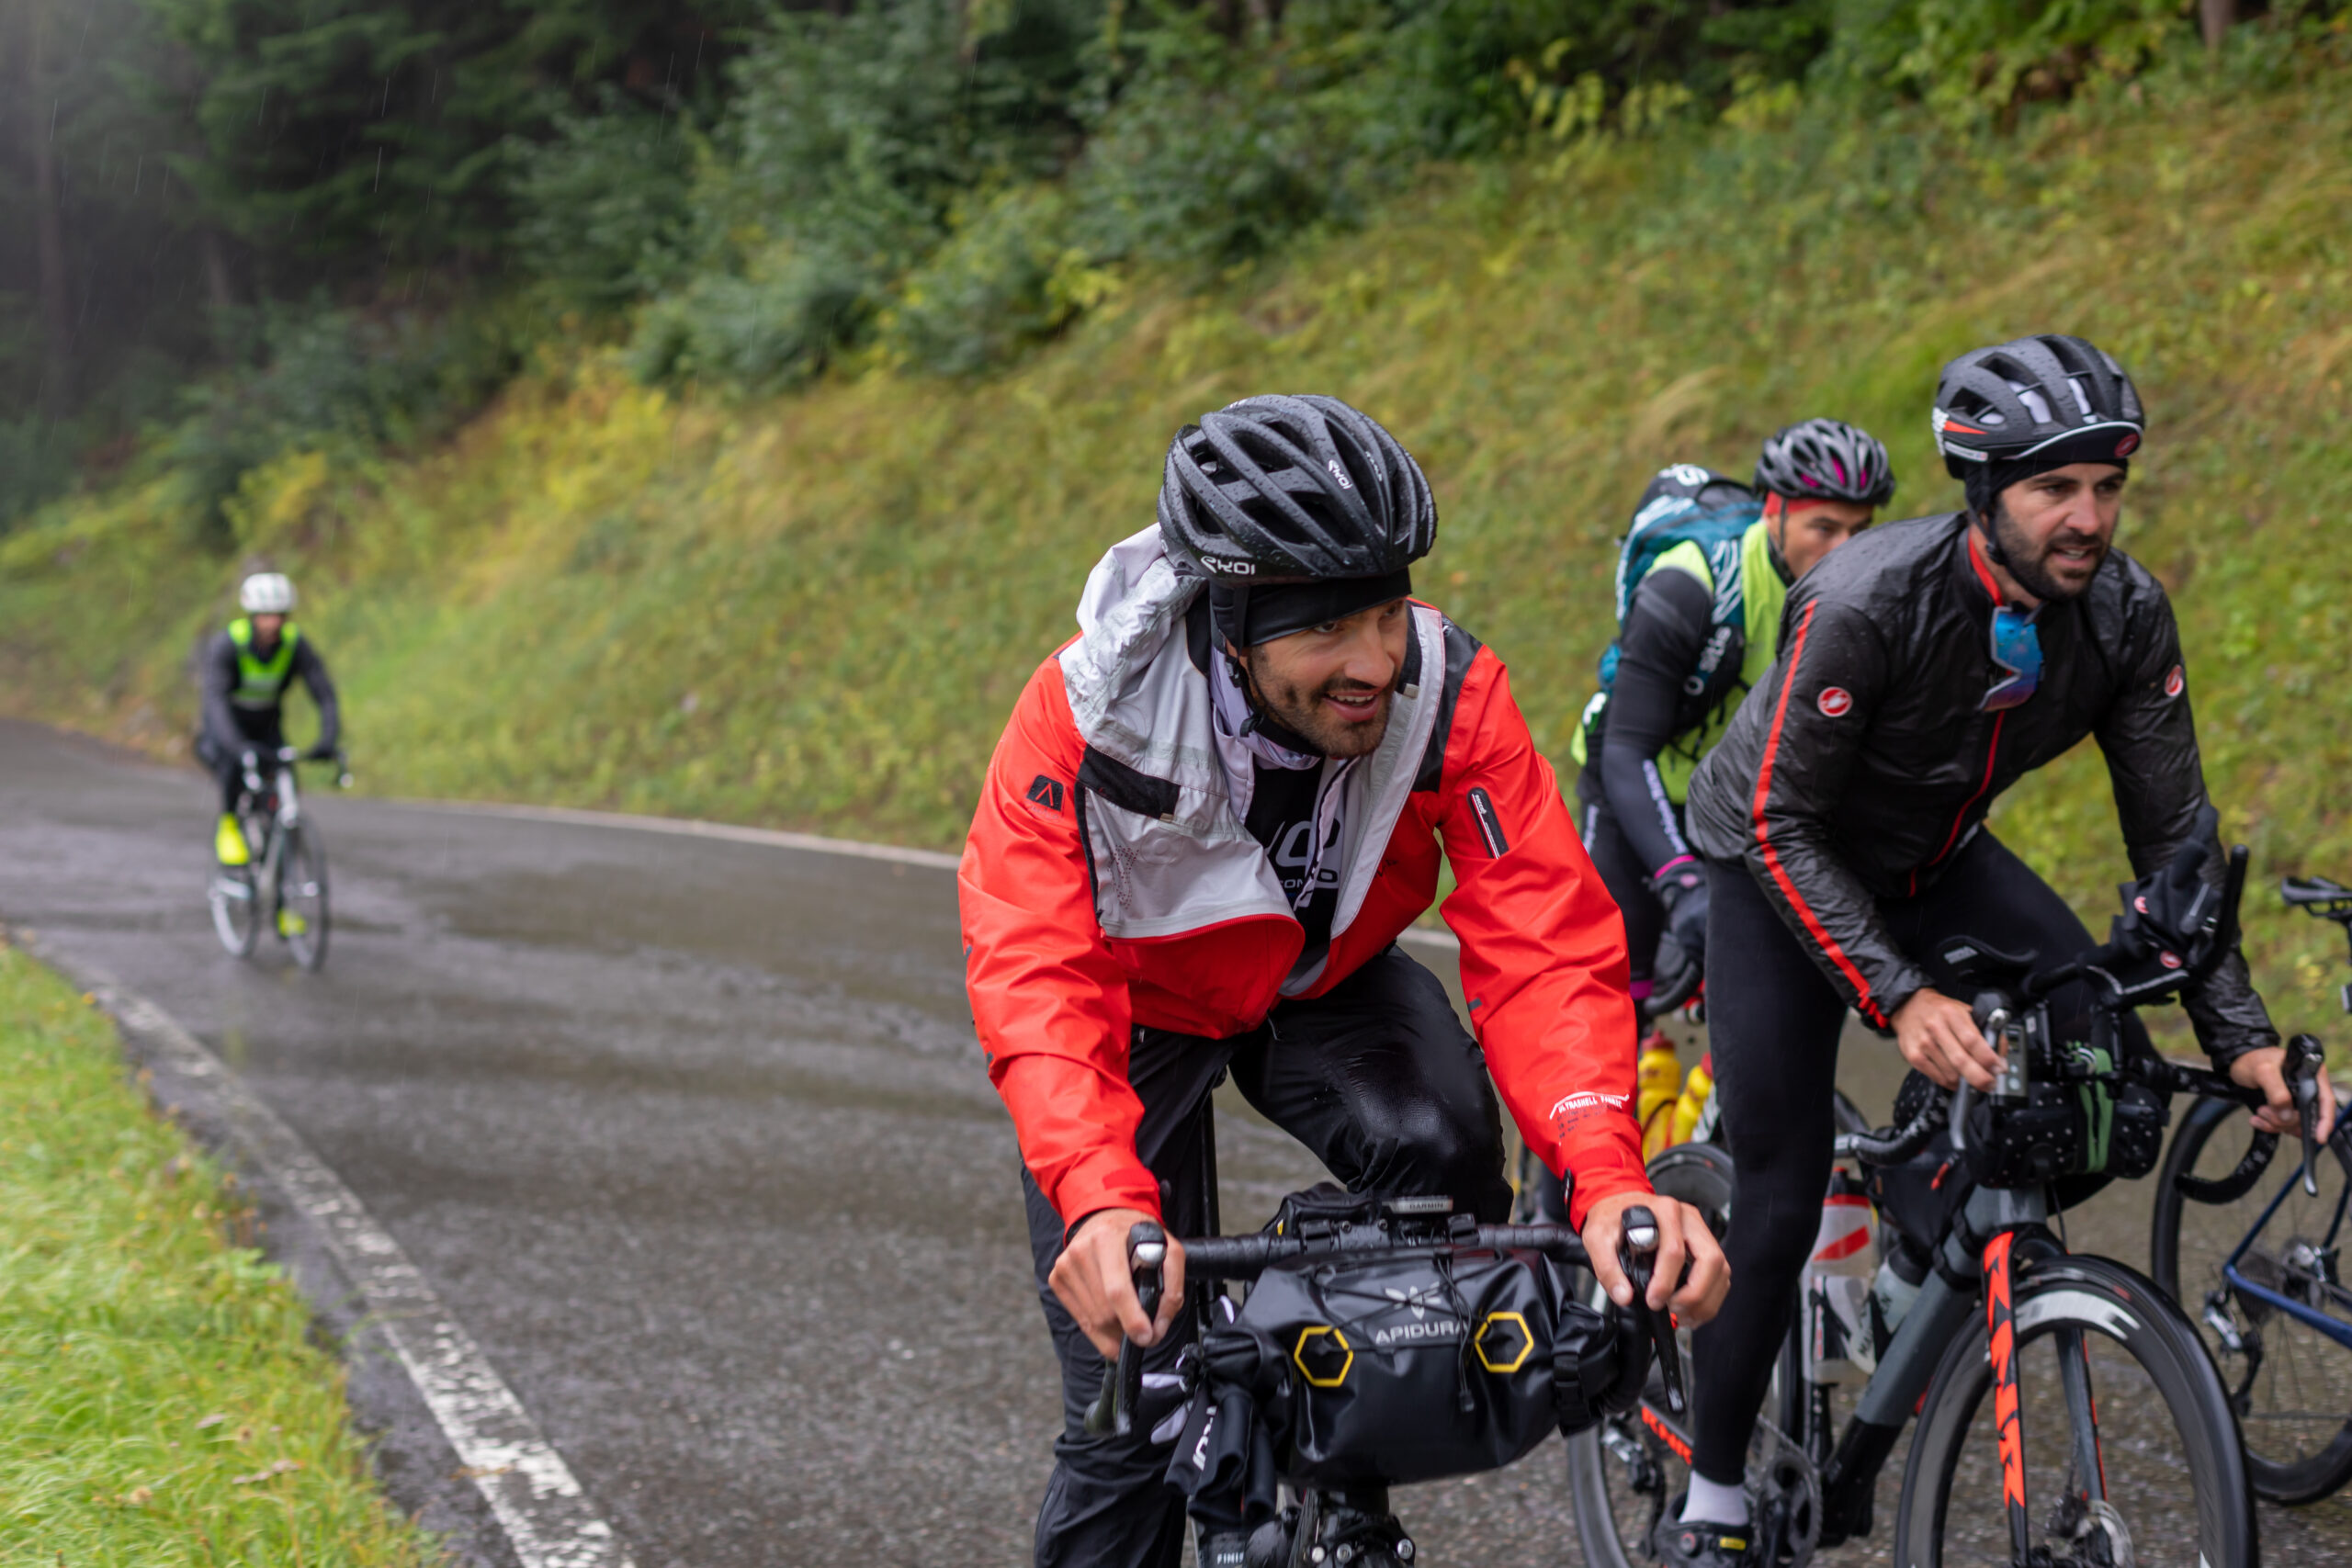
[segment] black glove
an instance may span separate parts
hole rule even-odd
[[[306,760],[316,761],[333,761],[338,756],[338,749],[334,746],[322,743],[310,748],[304,754]]]
[[[1664,907],[1667,933],[1694,964],[1704,965],[1708,897],[1707,882],[1703,866],[1694,860],[1685,859],[1671,863],[1655,876],[1651,886]]]
[[[1651,994],[1640,1005],[1645,1016],[1655,1018],[1668,1015],[1687,1003],[1698,991],[1703,978],[1702,969],[1670,934],[1662,934],[1651,961]]]

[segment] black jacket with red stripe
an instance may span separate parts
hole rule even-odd
[[[2020,777],[2095,736],[2108,763],[2124,839],[2136,874],[2145,875],[2177,854],[2207,799],[2174,615],[2164,589],[2142,565],[2112,551],[2081,597],[2047,605],[2035,619],[2044,663],[2036,695],[2007,712],[1983,712],[1984,694],[2007,672],[1990,658],[1994,588],[1961,513],[1881,525],[1832,554],[1790,590],[1777,661],[1697,773],[1689,795],[1687,832],[1705,855],[1745,863],[1840,993],[1879,1029],[1929,976],[1891,940],[1876,902],[1911,896],[1930,885],[1984,820],[1995,798]],[[2183,998],[2202,1045],[2222,1061],[2278,1040],[2240,954],[2234,953]]]

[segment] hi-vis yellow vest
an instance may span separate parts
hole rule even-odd
[[[1742,535],[1739,570],[1744,647],[1736,691],[1690,728],[1673,738],[1657,759],[1660,778],[1670,801],[1682,805],[1694,770],[1728,726],[1747,691],[1757,685],[1776,657],[1778,632],[1788,589],[1772,563],[1766,523],[1759,519]],[[1713,595],[1717,588],[1704,551],[1696,543],[1684,541],[1658,556],[1650,573],[1670,569],[1689,572]],[[1579,767],[1589,763],[1587,737],[1596,707],[1588,704],[1585,719],[1577,726],[1569,750]],[[1594,704],[1605,701],[1606,694],[1600,694]]]
[[[249,618],[238,618],[227,629],[237,652],[239,679],[230,696],[233,706],[249,711],[275,710],[280,704],[290,675],[300,635],[299,627],[289,619],[283,626],[276,651],[266,661],[256,657],[253,651],[254,629]]]

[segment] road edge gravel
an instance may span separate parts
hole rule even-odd
[[[229,1155],[272,1219],[269,1252],[291,1271],[325,1325],[342,1340],[353,1378],[352,1401],[365,1426],[379,1427],[379,1469],[388,1490],[436,1532],[471,1537],[475,1551],[448,1543],[485,1568],[635,1568],[626,1550],[533,1418],[404,1252],[335,1174],[204,1044],[152,1000],[122,986],[101,967],[60,953],[30,928],[11,927],[13,941],[89,994],[115,1023],[127,1055],[151,1071],[153,1101],[217,1152]],[[429,1445],[399,1435],[429,1427]]]

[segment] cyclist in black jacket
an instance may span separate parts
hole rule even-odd
[[[2135,875],[2172,861],[2207,801],[2175,620],[2162,585],[2112,545],[2129,466],[2144,424],[2137,392],[2115,361],[2083,339],[2048,334],[1972,352],[1944,368],[1932,423],[1949,469],[1967,485],[1965,512],[1881,526],[1832,556],[1790,591],[1777,660],[1692,780],[1687,829],[1708,866],[1711,1049],[1738,1192],[1726,1247],[1735,1281],[1720,1318],[1696,1338],[1697,1443],[1682,1520],[1656,1543],[1668,1564],[1732,1564],[1747,1557],[1744,1460],[1816,1224],[1832,1152],[1831,1100],[1840,1027],[1850,1007],[1939,1085],[1990,1087],[1996,1066],[1937,949],[1962,932],[2057,960],[2093,945],[2090,934],[2056,894],[1983,827],[1993,799],[2018,778],[2094,736],[2104,753]],[[2284,1133],[2298,1126],[2274,1029],[2235,953],[2182,998],[2201,1043],[2233,1079],[2267,1094],[2256,1124]],[[2086,1022],[2088,998],[2079,988],[2053,998],[2060,1027]],[[2335,1102],[2323,1079],[2323,1122],[2333,1125]],[[2149,1048],[2136,1024],[2126,1048]]]

